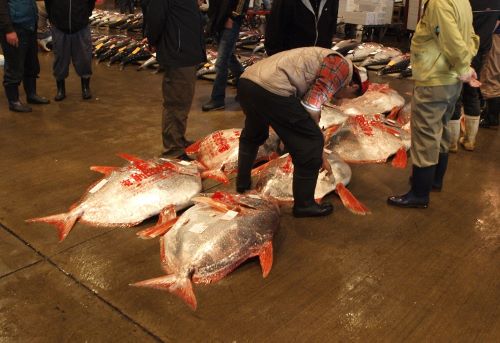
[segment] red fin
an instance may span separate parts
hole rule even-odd
[[[136,233],[140,238],[145,239],[151,239],[164,234],[177,222],[178,218],[173,218],[161,224],[158,224],[154,226],[147,229],[142,230]]]
[[[199,152],[202,140],[199,140],[197,141],[191,145],[185,148],[185,152],[188,156],[192,157],[189,155],[195,155]]]
[[[124,153],[120,153],[116,155],[123,159],[124,159],[134,164],[134,165],[140,163],[138,164],[145,163],[145,161],[140,158],[129,154]]]
[[[144,287],[168,291],[176,295],[181,298],[184,302],[194,310],[196,310],[197,304],[196,298],[193,291],[191,281],[187,278],[179,278],[175,275],[167,275],[160,277],[146,280],[132,284],[130,286],[139,287]]]
[[[341,125],[332,125],[324,130],[323,134],[324,136],[324,141],[326,145],[330,140],[337,132],[340,129]]]
[[[403,169],[406,168],[407,162],[407,156],[406,151],[404,147],[401,147],[397,152],[391,163],[394,168],[399,168]]]
[[[265,278],[266,278],[271,270],[273,262],[273,249],[272,242],[268,240],[263,246],[260,252],[259,253],[259,258],[262,270],[263,276]]]
[[[201,203],[209,205],[210,207],[214,209],[222,212],[226,212],[234,209],[227,205],[211,198],[205,197],[195,197],[191,199],[192,202],[197,203]]]
[[[70,212],[44,217],[35,218],[26,220],[26,222],[40,222],[47,223],[56,227],[58,231],[58,236],[60,242],[64,240],[69,233],[73,227],[76,221],[81,217],[82,213],[75,211],[70,211]]]
[[[215,180],[222,183],[227,184],[229,183],[229,180],[227,176],[221,171],[208,170],[201,173],[201,176],[203,179],[208,178]]]
[[[397,106],[393,108],[387,116],[386,118],[388,119],[395,120],[398,118],[399,113],[401,109],[401,107],[397,107]]]
[[[270,160],[272,161],[263,164],[257,167],[252,169],[251,174],[253,176],[257,175],[264,170],[270,166],[271,165],[269,164],[274,162],[274,160]]]
[[[372,213],[368,208],[363,205],[342,183],[338,183],[336,187],[336,191],[345,207],[350,211],[355,214],[364,215]]]
[[[91,166],[90,169],[91,170],[105,175],[106,176],[110,175],[111,173],[117,169],[118,169],[117,167],[109,166]]]

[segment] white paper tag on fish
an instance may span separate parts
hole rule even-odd
[[[194,224],[189,230],[191,232],[199,234],[203,233],[208,227],[208,225],[200,223],[196,223],[198,224]]]
[[[326,148],[325,147],[323,151],[328,154],[331,154],[332,152],[332,150]]]
[[[88,191],[90,192],[88,193],[94,193],[96,192],[104,186],[108,181],[107,179],[103,179]]]
[[[238,214],[238,212],[230,210],[226,212],[220,219],[225,220],[231,220],[235,218]]]
[[[261,197],[259,195],[255,194],[249,194],[248,197],[255,199],[261,199]]]
[[[178,162],[180,164],[184,166],[189,166],[190,164],[190,162],[182,160]]]

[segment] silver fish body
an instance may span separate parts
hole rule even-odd
[[[396,127],[386,125],[382,116],[369,116],[359,115],[349,119],[342,129],[334,135],[330,142],[329,147],[332,151],[336,153],[344,160],[349,163],[385,163],[389,157],[395,154],[400,150],[406,151],[410,145],[410,138],[407,132]]]
[[[401,72],[407,68],[410,64],[410,54],[408,53],[393,58],[388,62],[386,66],[379,71],[379,74],[382,75],[393,73],[397,73]]]
[[[331,49],[345,56],[352,50],[354,49],[362,43],[352,39],[348,40],[342,40],[334,45]]]
[[[383,47],[380,51],[371,56],[370,56],[363,61],[360,65],[364,67],[368,66],[377,65],[387,64],[392,59],[398,56],[402,55],[402,52],[398,49],[390,47]]]
[[[216,282],[221,279],[249,258],[259,255],[264,277],[269,273],[272,265],[272,239],[279,226],[280,217],[279,210],[275,204],[261,198],[238,195],[228,195],[232,206],[239,209],[235,216],[228,216],[228,212],[223,212],[205,203],[198,203],[183,213],[175,224],[161,239],[161,253],[162,267],[169,275],[136,283],[134,286],[155,288],[167,290],[179,296],[194,309],[198,306],[192,287],[192,283],[199,283],[206,284]],[[217,193],[206,200],[224,206],[227,202],[217,203]]]
[[[135,162],[124,167],[114,169],[110,168],[104,177],[89,188],[80,201],[73,206],[69,212],[46,217],[31,219],[30,222],[44,222],[55,225],[59,230],[60,241],[65,238],[77,220],[96,226],[105,227],[128,227],[136,225],[148,218],[158,214],[163,209],[171,205],[177,210],[185,208],[191,204],[191,198],[198,194],[202,188],[200,175],[195,165],[186,165],[182,162],[174,160],[170,161],[158,158],[148,160]]]
[[[338,106],[339,110],[348,115],[370,115],[389,112],[395,108],[401,108],[405,103],[404,98],[395,90],[384,84],[371,84],[366,92],[361,96],[351,99],[345,99]]]
[[[383,46],[380,44],[372,42],[368,43],[363,43],[359,45],[352,50],[352,52],[348,53],[346,57],[350,59],[354,62],[359,62],[364,60],[370,56],[375,54],[382,50]]]
[[[290,156],[286,154],[277,159],[269,162],[267,166],[259,171],[256,183],[256,189],[262,196],[272,198],[282,202],[293,202],[293,193],[292,189],[293,173],[293,164]],[[350,166],[341,159],[337,154],[331,152],[326,155],[332,169],[332,175],[326,175],[326,171],[322,171],[319,175],[314,194],[315,199],[321,199],[326,195],[334,191],[339,183],[347,186],[351,179],[352,173]]]

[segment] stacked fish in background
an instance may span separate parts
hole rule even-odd
[[[398,49],[390,47],[386,47],[381,44],[372,42],[361,43],[355,40],[342,40],[334,45],[332,49],[352,60],[356,65],[378,70],[379,75],[395,74],[395,73],[399,74],[399,77],[410,77],[411,75],[410,54],[404,54]]]

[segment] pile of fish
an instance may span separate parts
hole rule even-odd
[[[407,77],[411,76],[410,54],[403,54],[399,49],[383,46],[382,44],[371,42],[361,43],[355,40],[350,39],[337,42],[333,45],[332,50],[336,51],[350,59],[358,65],[370,68],[379,68],[379,74],[382,75],[398,73],[400,77]]]
[[[44,222],[55,226],[58,230],[60,241],[64,240],[73,227],[77,220],[97,227],[129,227],[134,226],[164,210],[164,215],[168,214],[187,207],[191,204],[191,199],[201,191],[201,178],[196,166],[185,163],[181,161],[156,158],[145,160],[126,154],[119,155],[131,163],[122,167],[100,166],[94,166],[90,169],[101,173],[105,176],[89,187],[82,198],[65,213],[31,219],[27,222]],[[160,223],[165,220],[164,216],[160,216]]]
[[[160,240],[161,264],[167,275],[135,283],[132,286],[154,288],[170,292],[178,296],[186,302],[192,309],[196,309],[197,303],[192,287],[192,283],[207,284],[217,282],[236,268],[247,259],[258,256],[264,278],[268,275],[272,267],[273,259],[272,239],[279,226],[280,218],[278,207],[271,202],[256,196],[229,194],[220,192],[202,197],[192,198],[196,205],[185,211],[167,233]]]
[[[104,10],[95,9],[89,19],[90,25],[97,28],[102,27],[106,27],[119,30],[136,31],[140,31],[143,26],[143,17],[142,13],[134,14],[121,14],[116,12],[112,12]]]
[[[154,57],[146,43],[124,35],[96,35],[92,37],[93,51],[93,55],[97,60],[97,64],[108,60],[108,66],[118,63],[122,69],[127,65],[145,61],[151,64],[149,60]],[[139,68],[142,69],[146,68],[141,65]]]

